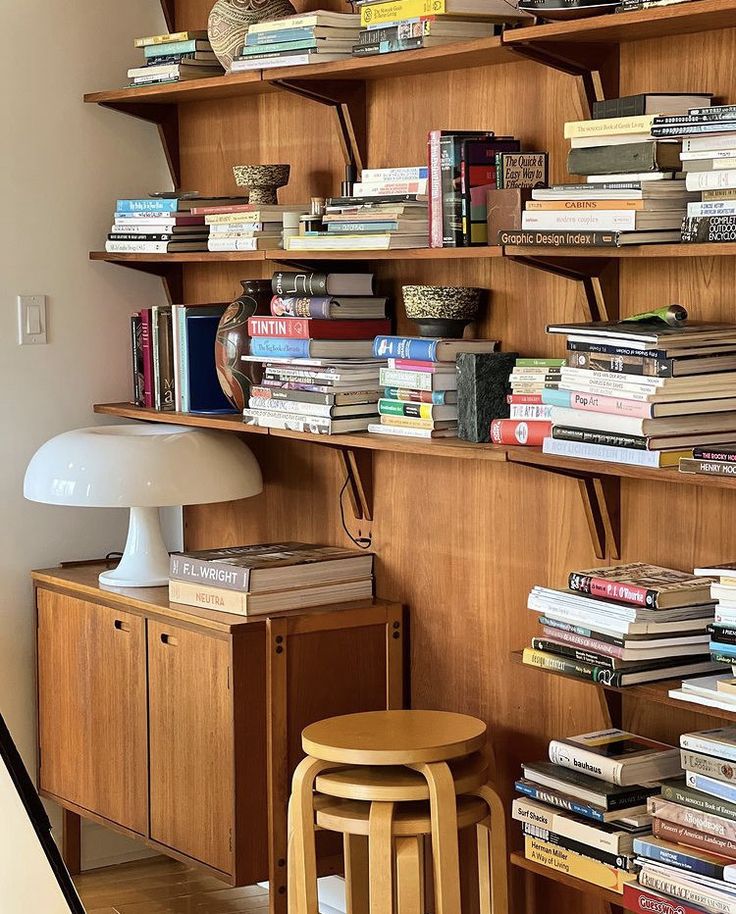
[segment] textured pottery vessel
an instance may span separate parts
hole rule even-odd
[[[278,19],[295,14],[296,10],[289,0],[217,0],[211,11],[208,22],[208,35],[213,51],[224,68],[229,71],[234,58],[241,53],[249,27],[256,23]]]
[[[420,285],[409,285],[401,287],[407,317],[416,323],[420,336],[462,337],[465,326],[476,317],[484,290],[480,288]]]
[[[552,21],[569,20],[613,13],[619,4],[619,0],[520,0],[519,9],[543,19]]]
[[[249,192],[249,204],[269,205],[277,204],[277,190],[288,183],[290,174],[290,165],[286,164],[276,165],[240,165],[232,167],[236,183],[239,187],[248,188]]]
[[[243,362],[241,356],[249,354],[250,336],[248,332],[248,319],[255,314],[269,314],[272,295],[271,280],[242,280],[243,291],[238,298],[229,305],[219,322],[215,345],[215,362],[220,385],[226,397],[236,409],[242,410],[247,406],[251,385],[259,383],[261,366],[257,363]]]

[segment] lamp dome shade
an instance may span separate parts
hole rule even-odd
[[[47,441],[31,459],[24,479],[24,495],[29,500],[60,505],[106,507],[159,507],[231,501],[257,495],[263,488],[261,472],[255,457],[243,442],[229,433],[160,424],[128,424],[85,428],[63,433]]]

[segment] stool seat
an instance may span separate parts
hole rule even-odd
[[[369,836],[371,804],[357,801],[337,799],[318,796],[315,800],[316,823],[319,828],[344,834]],[[432,819],[429,805],[425,803],[411,802],[394,807],[391,820],[391,834],[396,837],[427,835],[432,834]],[[476,825],[489,817],[489,811],[487,803],[476,797],[459,797],[457,805],[458,830]]]
[[[339,716],[312,724],[302,732],[302,746],[307,755],[320,760],[350,765],[405,765],[441,762],[466,756],[481,749],[486,741],[486,725],[478,719],[452,712],[413,710],[409,711],[377,711]]]
[[[430,796],[428,782],[420,772],[400,766],[366,766],[346,768],[323,772],[317,776],[315,786],[318,793],[332,797],[370,802],[407,802],[428,800]],[[488,772],[488,762],[482,753],[478,752],[466,758],[451,762],[449,766],[453,778],[455,793],[459,795],[470,792],[486,783]]]

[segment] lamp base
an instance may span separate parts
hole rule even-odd
[[[131,507],[128,534],[125,549],[121,560],[115,569],[101,573],[98,580],[102,586],[118,588],[163,586],[169,583],[169,555],[162,538],[158,507]]]

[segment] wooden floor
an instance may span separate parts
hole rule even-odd
[[[156,857],[142,861],[90,871],[76,878],[75,882],[88,914],[240,914],[244,912],[265,912],[268,907],[268,891],[257,886],[251,886],[235,889],[223,887],[223,883],[201,871],[164,857]]]

